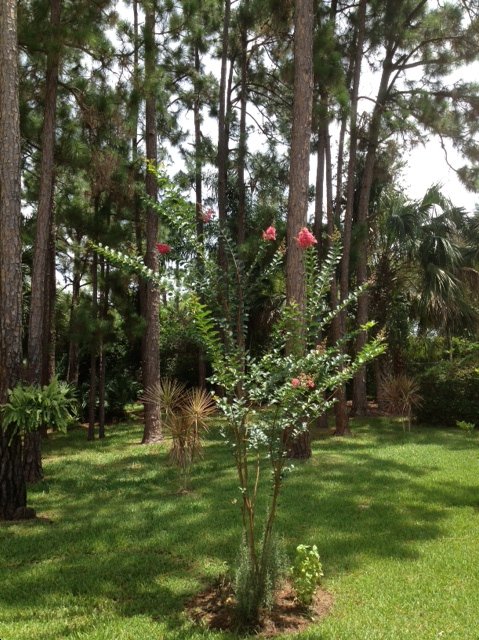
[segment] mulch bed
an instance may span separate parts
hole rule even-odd
[[[260,637],[273,637],[286,633],[293,633],[302,631],[326,616],[332,608],[334,598],[326,591],[321,589],[317,590],[312,606],[307,611],[296,602],[292,586],[286,581],[277,593],[276,602],[270,611],[265,611],[261,620],[260,627],[251,632]],[[235,615],[235,601],[231,585],[225,580],[218,580],[215,584],[197,595],[187,605],[187,616],[201,626],[216,630],[231,631],[238,631],[238,625]]]

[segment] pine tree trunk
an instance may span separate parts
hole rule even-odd
[[[201,97],[199,87],[195,87],[195,98],[193,107],[194,117],[195,147],[195,167],[196,231],[197,241],[201,246],[204,242],[203,235],[204,231],[203,212],[203,185],[202,174],[203,160],[202,156],[201,107]],[[205,353],[203,347],[199,344],[198,351],[198,385],[201,389],[206,387],[206,372]],[[201,73],[201,67],[198,42],[194,48],[194,62],[196,77],[199,78]],[[203,274],[203,265],[201,255],[197,255],[197,263],[199,274]],[[201,287],[197,294],[201,297]]]
[[[97,300],[98,294],[98,255],[94,252],[92,260],[92,321],[94,324],[93,334],[91,338],[90,353],[90,380],[88,406],[88,432],[87,437],[88,441],[93,441],[95,437],[96,402],[97,394],[97,346],[98,304]]]
[[[358,286],[364,285],[368,278],[368,243],[369,239],[368,226],[368,216],[371,190],[373,179],[382,118],[389,89],[389,81],[392,70],[393,49],[391,47],[387,49],[386,57],[384,61],[380,85],[368,133],[368,144],[359,198],[357,221],[358,225],[363,229],[362,238],[358,244],[357,253],[358,257],[356,274]],[[353,382],[353,412],[357,415],[367,415],[366,367],[363,367],[355,376]],[[366,292],[359,297],[356,321],[358,327],[363,326],[369,319],[369,308],[368,293]],[[367,335],[365,331],[361,331],[357,337],[355,347],[356,353],[360,352],[367,342]]]
[[[43,479],[44,475],[43,470],[41,452],[41,441],[42,437],[40,429],[25,435],[24,441],[23,458],[23,464],[25,481],[29,484],[33,484],[38,482]]]
[[[75,257],[73,263],[72,295],[70,308],[69,331],[69,348],[68,353],[67,382],[75,386],[78,386],[79,370],[79,347],[75,317],[79,303],[81,280],[81,268],[79,259]]]
[[[248,97],[247,92],[248,88],[247,84],[248,76],[248,30],[246,24],[242,24],[240,30],[241,56],[240,91],[240,111],[239,134],[238,159],[237,163],[238,169],[238,191],[237,236],[237,241],[238,245],[244,244],[245,239],[246,211],[246,190],[245,179],[247,148],[246,114]],[[244,0],[245,11],[248,11],[248,0]]]
[[[43,342],[45,318],[45,273],[47,272],[48,250],[53,220],[53,195],[55,132],[59,58],[58,48],[52,46],[47,58],[46,80],[45,87],[45,105],[42,135],[39,196],[33,261],[28,339],[28,355],[29,379],[32,384],[40,384],[41,380],[43,356]],[[60,22],[60,14],[61,4],[60,0],[50,0],[50,27],[52,34],[58,29]]]
[[[332,248],[333,236],[336,229],[333,202],[333,186],[332,167],[331,148],[329,130],[329,126],[326,124],[326,144],[325,148],[326,164],[326,187],[327,211],[328,249]],[[345,385],[341,385],[336,389],[335,394],[334,415],[335,413],[335,435],[344,435],[349,433],[349,417],[347,407],[347,402]],[[341,337],[341,323],[340,318],[337,314],[334,318],[331,324],[330,335],[331,343],[336,344]],[[333,277],[331,284],[330,295],[330,303],[332,311],[337,308],[338,300],[338,283],[336,277]]]
[[[0,142],[1,147],[0,162],[0,368],[0,404],[6,402],[8,389],[14,387],[21,377],[22,350],[22,300],[21,191],[20,171],[21,161],[18,79],[17,20],[15,0],[3,0],[0,4]],[[23,473],[22,456],[22,445],[20,436],[14,436],[0,425],[0,521],[21,517],[34,516],[34,511],[26,509],[26,486]]]
[[[313,65],[312,61],[313,45],[313,0],[297,0],[294,21],[294,94],[292,127],[287,228],[286,291],[287,304],[297,304],[299,315],[298,342],[287,344],[287,350],[291,353],[297,349],[300,353],[305,347],[304,313],[305,307],[305,275],[302,250],[296,243],[295,238],[302,227],[306,224],[308,201],[310,146],[313,90]],[[288,454],[292,457],[309,457],[311,453],[310,434],[305,431],[294,442]]]
[[[155,95],[154,78],[156,67],[157,49],[155,41],[155,9],[148,4],[145,8],[145,82],[150,85],[147,92],[145,104],[146,134],[146,159],[156,167],[157,156],[156,99]],[[159,337],[160,328],[159,321],[160,292],[157,286],[148,281],[146,289],[146,304],[145,313],[146,327],[143,354],[143,383],[145,389],[159,382],[160,378]],[[153,209],[147,205],[146,256],[146,265],[156,273],[158,269],[158,256],[156,248],[158,233],[158,216]],[[154,404],[146,402],[144,406],[144,429],[142,443],[146,444],[161,441],[162,437],[161,420],[159,409]],[[150,199],[157,201],[157,187],[155,177],[148,172],[146,178],[146,192]]]
[[[45,355],[44,351],[47,316],[48,312],[48,292],[45,296],[45,279],[49,267],[48,263],[49,245],[53,223],[53,195],[56,106],[58,79],[59,57],[58,49],[50,44],[51,48],[47,56],[47,62],[45,88],[45,103],[41,150],[40,184],[31,283],[31,295],[28,337],[28,379],[31,384],[41,385]],[[25,449],[24,460],[26,481],[30,483],[37,482],[43,478],[41,455],[41,439],[38,432],[26,434],[24,445]],[[50,28],[52,35],[59,28],[61,5],[60,0],[50,0]],[[39,430],[44,425],[38,425]]]
[[[99,349],[99,389],[98,393],[99,403],[98,417],[99,421],[99,439],[105,438],[105,409],[106,387],[106,358],[104,345],[103,330],[100,334]],[[102,256],[100,259],[101,288],[100,299],[100,317],[103,322],[104,327],[108,318],[109,295],[108,278],[109,270],[109,266],[105,264],[105,260]]]
[[[49,384],[52,379],[55,375],[56,365],[56,341],[55,318],[56,296],[56,256],[55,227],[53,223],[50,230],[50,236],[48,250],[48,265],[45,276],[46,307],[45,316],[43,345],[42,382],[43,385]]]

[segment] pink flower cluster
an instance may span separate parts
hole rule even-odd
[[[317,243],[317,241],[313,234],[305,227],[300,229],[300,231],[295,239],[299,247],[304,250]]]
[[[268,241],[272,241],[276,240],[276,230],[274,226],[270,226],[263,232],[262,236],[263,240]]]
[[[172,249],[171,246],[165,243],[157,243],[156,246],[158,252],[162,255],[164,255],[170,253]]]
[[[303,388],[314,389],[315,385],[314,381],[311,376],[301,373],[298,378],[292,378],[291,382],[292,388]]]
[[[201,220],[205,223],[209,223],[213,219],[215,214],[214,213],[213,209],[209,208],[204,211],[201,215]]]

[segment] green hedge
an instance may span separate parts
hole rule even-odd
[[[418,376],[423,403],[421,407],[417,412],[417,417],[420,422],[455,426],[457,420],[464,420],[479,425],[479,365],[474,357],[474,362],[454,361],[450,362],[446,361],[428,369]]]

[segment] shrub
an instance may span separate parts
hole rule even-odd
[[[398,415],[405,419],[407,427],[410,431],[411,420],[413,411],[421,406],[422,402],[422,397],[419,391],[419,384],[412,378],[405,375],[399,375],[390,378],[385,381],[382,392],[383,394],[385,407],[391,414]]]
[[[418,419],[428,423],[455,426],[457,421],[475,422],[479,413],[479,368],[476,362],[453,361],[441,363],[425,371],[419,378],[420,392],[423,398],[423,403],[418,412]]]
[[[456,421],[456,426],[467,433],[468,435],[472,434],[473,431],[475,427],[475,424],[471,422],[463,421]]]
[[[34,431],[43,426],[50,427],[63,431],[75,420],[77,413],[77,401],[70,386],[54,378],[50,384],[42,387],[35,385],[27,385],[19,384],[9,391],[8,402],[0,408],[4,427],[12,427],[12,433],[23,435]]]
[[[315,591],[320,582],[323,575],[319,554],[316,545],[311,546],[307,545],[297,545],[294,563],[292,569],[292,579],[297,599],[301,605],[308,607],[311,605]]]
[[[186,390],[183,383],[165,377],[157,384],[147,389],[142,399],[157,405],[160,411],[163,428],[165,432],[171,439],[170,459],[181,471],[182,484],[181,489],[186,490],[191,468],[196,458],[201,455],[202,445],[202,435],[207,429],[206,419],[213,413],[215,407],[212,397],[207,391],[197,388]]]

